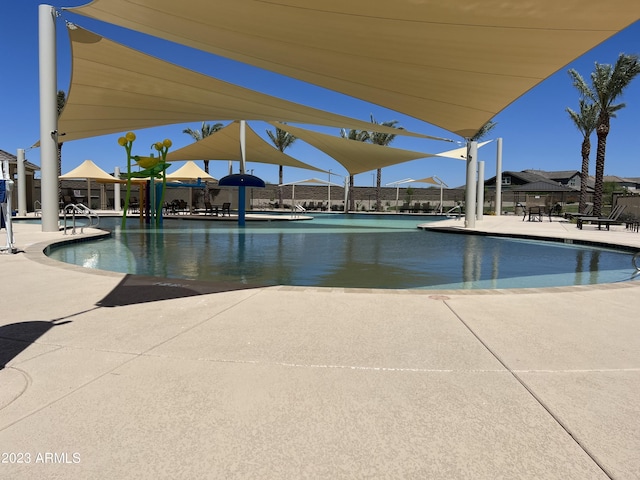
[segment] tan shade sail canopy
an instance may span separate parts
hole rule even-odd
[[[103,170],[90,160],[85,160],[84,162],[74,169],[65,174],[59,176],[60,179],[90,179],[105,183],[119,183],[119,179],[117,179]]]
[[[274,126],[286,131],[317,148],[338,161],[352,175],[412,160],[436,156],[432,154],[394,148],[352,140],[295,127],[287,124],[272,122]]]
[[[439,157],[443,157],[456,159],[461,160],[466,160],[467,156],[467,148],[468,147],[464,146],[459,148],[450,150],[436,154]],[[491,140],[487,141],[479,142],[476,148],[480,148],[485,145],[491,142]]]
[[[314,178],[307,179],[301,180],[280,184],[279,186],[300,185],[324,185],[329,186],[342,187],[342,185],[331,182],[325,180]]]
[[[76,26],[69,26],[72,51],[72,77],[68,98],[59,120],[58,130],[65,135],[59,137],[60,142],[163,125],[210,120],[272,120],[333,126],[344,128],[370,129],[371,123],[342,116],[287,101],[215,79],[169,63],[124,46]],[[383,127],[375,127],[392,133],[433,139],[434,137]]]
[[[439,182],[433,177],[427,177],[421,179],[411,180],[412,183],[423,183],[437,185],[441,185],[441,182]]]
[[[216,179],[192,161],[187,161],[179,168],[175,171],[166,175],[167,180],[195,180],[199,179],[204,180],[215,181]]]
[[[489,120],[517,98],[576,58],[640,18],[640,2],[636,0],[617,0],[612,3],[599,0],[534,0],[518,1],[488,0],[477,2],[466,0],[428,1],[406,0],[155,0],[93,0],[89,5],[70,9],[74,12],[257,66],[337,91],[410,115],[466,137],[471,137]]]
[[[240,122],[234,122],[213,134],[183,148],[171,151],[167,155],[167,161],[192,160],[226,160],[237,161],[241,160],[240,139]],[[279,165],[325,172],[324,170],[318,168],[300,161],[282,152],[271,146],[254,132],[247,124],[245,130],[246,162],[252,162]]]

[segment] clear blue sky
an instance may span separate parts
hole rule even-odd
[[[579,170],[581,165],[580,148],[582,139],[565,112],[566,106],[577,109],[578,97],[566,72],[568,68],[575,68],[587,79],[595,63],[614,63],[620,52],[640,54],[640,22],[630,27],[567,66],[519,99],[494,118],[498,125],[488,138],[503,137],[503,169],[517,171],[530,168],[546,170]],[[117,41],[193,70],[256,90],[300,103],[368,121],[371,113],[379,121],[398,120],[400,125],[409,130],[460,140],[444,130],[395,112],[251,67],[64,12],[58,23],[58,88],[68,92],[70,69],[70,51],[64,23],[65,19]],[[39,137],[38,77],[38,6],[42,0],[11,0],[3,3],[0,19],[0,52],[3,96],[1,122],[0,149],[15,154],[18,148],[28,149]],[[628,104],[611,123],[611,132],[608,138],[605,174],[640,178],[640,153],[636,145],[640,132],[640,77],[627,90],[622,101]],[[89,158],[110,173],[116,165],[122,168],[127,164],[124,151],[117,143],[118,134],[66,143],[63,149],[63,172],[69,171]],[[422,159],[383,169],[383,184],[409,177],[420,178],[436,174],[450,186],[464,185],[466,165],[461,161],[442,159]],[[153,128],[136,132],[141,150],[138,154],[148,154],[146,146],[165,138],[171,138],[175,149],[191,143],[192,139],[181,131],[185,128],[200,128],[198,123]],[[301,160],[342,175],[347,174],[342,166],[318,150],[299,140],[286,152]],[[399,137],[392,143],[395,147],[437,153],[455,147],[448,143]],[[246,167],[268,182],[278,183],[278,166],[249,163]],[[486,162],[486,178],[495,175],[495,143],[480,149],[480,159]],[[313,172],[285,167],[285,183],[316,176]],[[357,175],[355,181],[358,186],[373,185],[375,171]],[[227,162],[210,162],[211,173],[218,178],[226,174]],[[48,2],[56,7],[81,5],[88,2],[77,0]],[[40,165],[39,149],[29,149],[26,154],[28,160]],[[260,122],[251,122],[253,129],[266,139],[265,131],[269,126]],[[592,138],[591,175],[594,171],[596,135]],[[328,133],[338,134],[337,129],[319,129]],[[227,123],[226,119],[212,119],[211,122]]]

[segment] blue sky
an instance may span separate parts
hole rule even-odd
[[[595,63],[614,63],[621,52],[640,54],[640,21],[581,57],[514,102],[494,118],[498,125],[488,138],[503,137],[503,169],[517,171],[525,169],[560,170],[579,170],[581,164],[580,149],[582,138],[564,111],[567,106],[577,110],[578,97],[566,71],[574,67],[587,79]],[[199,72],[252,89],[299,103],[368,121],[371,113],[379,121],[397,120],[407,130],[460,140],[449,132],[393,111],[248,66],[64,12],[58,23],[58,88],[67,91],[70,73],[70,52],[64,19],[142,51]],[[4,3],[0,20],[0,52],[3,97],[1,118],[0,149],[15,154],[18,148],[29,148],[39,137],[38,75],[38,6],[42,0],[13,0]],[[640,132],[640,78],[636,78],[621,100],[628,105],[612,121],[607,146],[606,175],[640,177],[640,152],[635,145]],[[125,167],[126,162],[124,151],[117,143],[118,134],[66,143],[63,149],[63,172],[69,171],[89,158],[110,173],[115,166]],[[464,185],[466,165],[462,161],[443,159],[422,159],[383,169],[383,184],[408,177],[419,178],[436,175],[450,186]],[[136,131],[138,138],[133,153],[147,155],[147,146],[166,137],[171,139],[175,149],[191,143],[192,139],[181,131],[185,128],[200,128],[199,122]],[[334,160],[299,139],[286,153],[303,161],[341,175],[346,175],[345,169]],[[452,144],[398,136],[392,146],[431,153],[436,153],[456,147]],[[246,167],[268,182],[278,183],[278,167],[250,162]],[[486,162],[485,170],[487,179],[495,174],[495,142],[480,149],[480,159]],[[285,167],[285,183],[316,176],[314,172]],[[356,186],[373,186],[375,171],[355,176]],[[217,178],[226,175],[227,162],[210,162],[210,171]],[[85,1],[74,0],[60,1],[49,2],[56,7],[83,5]],[[268,125],[260,122],[251,122],[252,129],[265,138]],[[30,162],[40,164],[39,149],[29,149],[25,155]],[[596,135],[592,138],[591,175],[594,171]],[[318,129],[327,133],[339,134],[337,129]],[[226,124],[226,119],[207,119]]]

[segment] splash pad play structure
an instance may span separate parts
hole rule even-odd
[[[153,154],[147,157],[132,155],[133,142],[137,139],[133,132],[128,132],[125,136],[118,139],[118,143],[124,147],[127,155],[126,192],[121,226],[122,224],[123,229],[126,224],[126,217],[130,206],[132,179],[148,179],[150,199],[149,206],[149,216],[152,222],[156,227],[160,227],[162,223],[162,208],[167,184],[166,169],[172,164],[166,163],[166,157],[168,150],[172,144],[171,140],[167,139],[161,142],[156,142],[153,146],[160,156],[156,158]],[[132,161],[136,163],[142,170],[135,172],[132,171]],[[159,178],[161,183],[156,185],[154,181]]]

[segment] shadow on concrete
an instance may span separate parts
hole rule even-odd
[[[129,305],[208,294],[265,287],[266,285],[247,284],[227,282],[215,283],[181,279],[170,279],[158,277],[126,275],[118,285],[101,300],[95,304],[100,307],[112,307]]]
[[[57,319],[52,321],[30,321],[11,324],[0,326],[0,370],[4,368],[8,362],[24,351],[40,337],[53,327],[62,325],[72,322],[70,320],[59,322]]]

